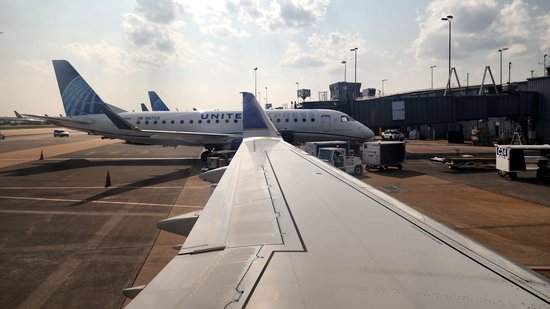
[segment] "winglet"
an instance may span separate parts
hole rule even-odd
[[[253,94],[247,92],[243,92],[243,138],[254,137],[258,137],[262,136],[267,137],[280,137],[279,133],[263,109],[258,102]]]
[[[152,111],[169,111],[169,109],[163,101],[157,94],[155,91],[148,91]]]

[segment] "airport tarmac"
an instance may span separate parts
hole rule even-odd
[[[203,164],[198,158],[201,147],[169,147],[128,145],[116,140],[105,140],[70,130],[70,138],[55,138],[51,136],[52,128],[18,131],[6,130],[7,139],[0,142],[0,270],[3,279],[0,283],[0,308],[25,308],[48,307],[111,308],[124,306],[123,288],[147,283],[174,255],[183,238],[159,231],[155,228],[156,221],[182,213],[199,210],[204,206],[212,190],[210,185],[197,177]],[[409,141],[407,145],[409,159],[402,171],[366,172],[360,179],[447,225],[550,277],[550,218],[549,183],[526,179],[511,181],[500,178],[495,171],[467,172],[450,171],[443,164],[426,159],[433,155],[464,153],[480,153],[491,155],[493,148],[464,145],[451,145],[438,141]],[[107,171],[110,176],[112,186],[105,188]],[[42,151],[45,160],[38,160]]]
[[[146,146],[128,145],[116,140],[105,140],[74,131],[69,138],[54,138],[51,133],[53,128],[32,130],[36,134],[26,135],[9,134],[11,130],[2,131],[8,136],[0,145],[0,270],[3,279],[0,283],[0,308],[76,307],[81,308],[120,308],[125,300],[121,288],[132,286],[151,251],[159,233],[155,226],[156,222],[169,216],[202,208],[211,191],[209,184],[196,182],[193,186],[185,184],[201,170],[196,165],[201,148],[193,147],[164,148],[159,146]],[[177,251],[172,247],[183,241],[171,238],[172,244],[163,247],[168,251],[166,263]],[[109,173],[112,186],[105,188],[107,171]],[[42,151],[44,159],[38,160]]]

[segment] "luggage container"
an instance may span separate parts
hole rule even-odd
[[[382,142],[378,141],[376,142],[367,142],[363,143],[361,151],[362,155],[362,160],[368,170],[372,169],[383,170],[387,169],[390,167],[394,167],[401,170],[406,159],[406,151],[405,142],[401,141],[384,141]]]

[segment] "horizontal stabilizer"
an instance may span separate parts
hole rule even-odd
[[[191,231],[193,227],[199,216],[200,211],[195,211],[178,216],[170,218],[157,222],[157,228],[162,230],[183,236],[187,237]]]
[[[201,173],[199,176],[200,179],[213,183],[218,183],[225,172],[227,168],[227,166],[223,166],[218,168]]]
[[[147,286],[145,285],[139,285],[141,286],[137,286],[123,289],[123,295],[127,297],[128,298],[133,299]]]
[[[99,107],[102,112],[114,123],[117,128],[124,130],[131,130],[138,131],[140,130],[126,120],[121,117],[116,113],[111,110],[107,105],[104,104]]]

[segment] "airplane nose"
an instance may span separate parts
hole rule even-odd
[[[362,129],[365,140],[369,140],[374,137],[375,134],[374,133],[372,130],[365,126],[363,126]]]
[[[375,136],[374,132],[368,128],[367,129],[367,134],[368,138],[367,139],[369,140]]]

